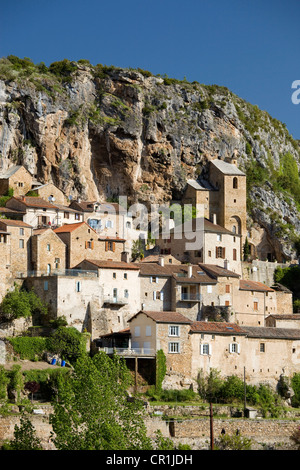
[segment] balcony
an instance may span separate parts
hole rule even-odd
[[[199,293],[181,293],[180,296],[180,301],[195,302],[200,302],[201,300],[201,294]]]
[[[129,304],[128,303],[128,298],[122,297],[118,297],[108,296],[103,298],[103,304],[114,305],[118,305],[120,306]]]
[[[116,354],[125,357],[155,357],[156,354],[154,349],[150,348],[120,348],[106,347],[102,347],[104,348],[99,348],[99,351],[102,351],[109,355]]]

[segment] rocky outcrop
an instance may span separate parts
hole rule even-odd
[[[283,124],[236,96],[226,88],[217,86],[208,86],[156,76],[141,70],[118,69],[113,67],[92,66],[84,61],[72,64],[72,70],[66,80],[64,74],[60,77],[50,72],[51,67],[40,74],[35,66],[26,75],[15,70],[8,75],[6,59],[6,69],[0,67],[0,168],[5,169],[14,164],[22,164],[41,182],[52,182],[70,197],[94,200],[104,200],[122,195],[128,197],[128,202],[159,203],[181,199],[187,179],[206,175],[207,163],[212,158],[225,158],[237,154],[239,167],[246,170],[250,162],[254,161],[261,167],[267,169],[279,168],[281,155],[290,152],[298,164],[300,155],[298,143],[291,137]],[[276,250],[284,251],[288,257],[294,250],[293,245],[274,229],[266,209],[271,208],[277,212],[277,225],[293,224],[296,235],[300,235],[299,213],[292,199],[275,191],[269,181],[263,181],[260,185],[252,187],[250,192],[252,220],[259,223],[275,240]]]

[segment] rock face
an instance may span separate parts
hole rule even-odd
[[[224,87],[203,85],[154,76],[149,72],[91,65],[86,63],[72,63],[72,70],[67,79],[50,73],[51,67],[38,75],[36,68],[28,75],[15,71],[8,76],[0,65],[0,167],[3,171],[13,164],[22,164],[42,182],[52,182],[70,197],[88,200],[104,200],[126,195],[130,204],[138,201],[146,204],[167,202],[181,199],[188,178],[205,177],[208,161],[213,158],[225,158],[237,154],[239,168],[245,170],[253,160],[259,167],[273,170],[279,168],[281,155],[289,152],[298,164],[300,154],[298,142],[294,141],[283,124],[236,96]],[[269,181],[262,181],[249,189],[249,199],[251,203],[250,220],[260,224],[274,240],[277,249],[289,257],[295,252],[288,235],[286,239],[274,229],[274,223],[267,211],[269,207],[277,211],[277,223],[294,225],[296,236],[300,235],[299,214],[293,199],[275,190]]]

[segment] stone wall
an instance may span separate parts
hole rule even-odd
[[[297,421],[292,420],[256,419],[237,419],[231,418],[219,419],[213,418],[213,436],[217,441],[223,428],[228,435],[234,435],[238,429],[242,437],[251,439],[251,450],[262,450],[266,448],[274,448],[282,450],[289,450],[293,449],[293,444],[290,437],[298,426]],[[182,443],[188,444],[194,450],[209,449],[210,443],[210,422],[209,417],[191,419],[175,420],[166,420],[162,419],[162,411],[148,406],[147,410],[148,416],[145,421],[148,436],[154,438],[157,430],[160,430],[163,436],[167,438],[171,438],[175,444]],[[30,415],[31,421],[36,431],[36,435],[40,439],[45,450],[56,450],[53,444],[50,440],[50,435],[52,428],[49,422],[49,415],[53,409],[48,405],[40,405],[35,408],[42,411],[44,414]],[[20,414],[8,416],[0,416],[0,445],[6,440],[12,440],[14,437],[14,429],[15,425],[20,425]],[[203,415],[208,413],[200,409]]]

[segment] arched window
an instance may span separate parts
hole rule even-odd
[[[238,179],[239,178],[235,177],[233,179],[233,187],[234,189],[238,189]]]

